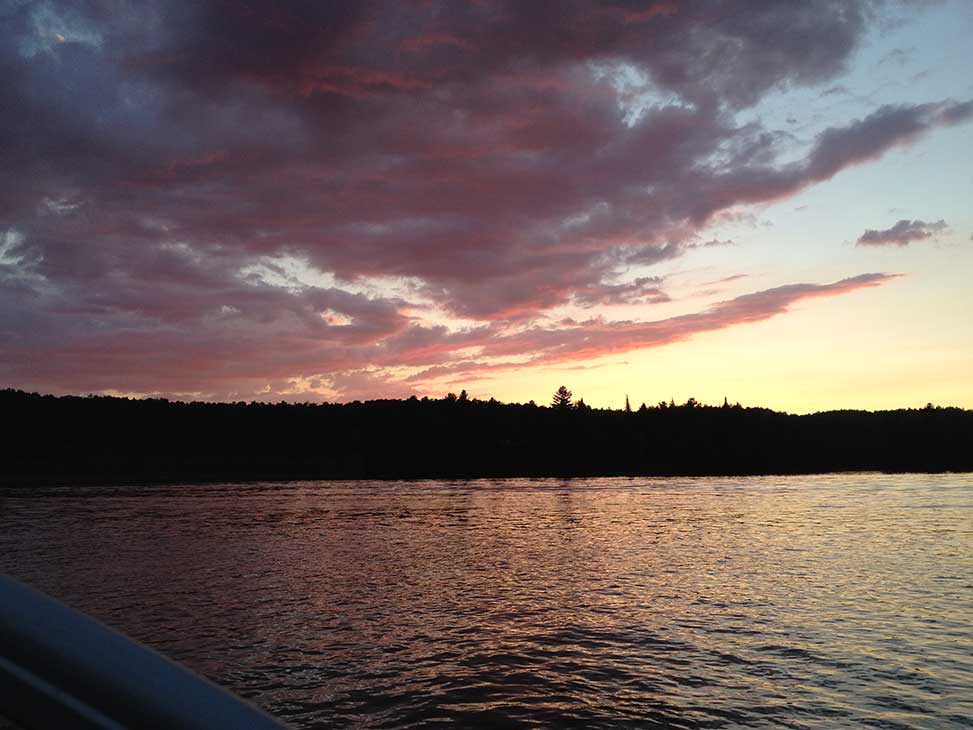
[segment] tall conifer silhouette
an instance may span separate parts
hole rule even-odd
[[[555,393],[552,400],[552,407],[558,409],[567,409],[571,407],[572,392],[563,385],[562,384]]]

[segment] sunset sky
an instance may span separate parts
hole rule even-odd
[[[792,411],[973,404],[973,4],[969,0],[569,2],[474,0],[467,2],[165,2],[0,0],[0,386],[52,393],[99,393],[209,400],[336,401],[468,391],[472,397],[545,402],[562,382],[594,407],[669,400],[734,401]]]

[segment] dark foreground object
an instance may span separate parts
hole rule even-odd
[[[346,404],[187,403],[102,397],[55,397],[0,390],[0,412],[10,429],[0,452],[0,483],[13,484],[45,481],[158,482],[311,478],[324,479],[525,476],[700,475],[813,473],[839,471],[973,471],[973,412],[953,407],[872,412],[838,411],[799,416],[740,406],[709,407],[696,404],[647,408],[634,412],[573,408],[554,408],[450,398],[439,400],[385,400]]]
[[[15,580],[0,575],[0,713],[30,728],[74,728],[86,730],[162,729],[175,728],[207,730],[245,728],[257,730],[282,730],[285,726],[250,705],[147,648]]]

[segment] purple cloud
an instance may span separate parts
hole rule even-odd
[[[640,277],[632,282],[623,284],[601,284],[585,289],[579,289],[575,291],[573,296],[574,302],[582,306],[589,307],[600,304],[613,305],[617,304],[662,303],[670,301],[670,297],[661,288],[662,279],[658,277]]]
[[[197,394],[201,397],[275,397],[314,382],[357,396],[381,381],[375,368],[433,368],[471,360],[466,348],[498,349],[520,361],[557,354],[521,336],[557,316],[556,307],[663,302],[668,296],[645,268],[717,242],[702,227],[741,206],[778,200],[939,128],[969,120],[973,104],[950,101],[887,107],[822,133],[796,162],[790,135],[736,118],[778,89],[835,82],[859,46],[876,7],[871,0],[774,3],[734,0],[667,2],[540,3],[493,0],[471,3],[176,3],[148,0],[142,3],[16,3],[0,17],[0,109],[0,246],[0,376],[7,384],[43,389]],[[623,342],[615,327],[590,324],[535,332],[582,358],[587,343]],[[642,322],[644,344],[662,325]]]
[[[882,230],[872,229],[867,229],[857,241],[857,245],[864,246],[879,246],[888,245],[905,246],[913,242],[927,239],[948,228],[947,224],[942,220],[934,222],[926,222],[919,220],[912,220],[902,219],[890,228]]]

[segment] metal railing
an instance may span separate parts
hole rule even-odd
[[[71,728],[82,730],[128,730],[134,728],[204,730],[229,729],[280,730],[286,726],[253,706],[150,649],[10,577],[0,576],[0,713],[25,727],[40,730]]]

